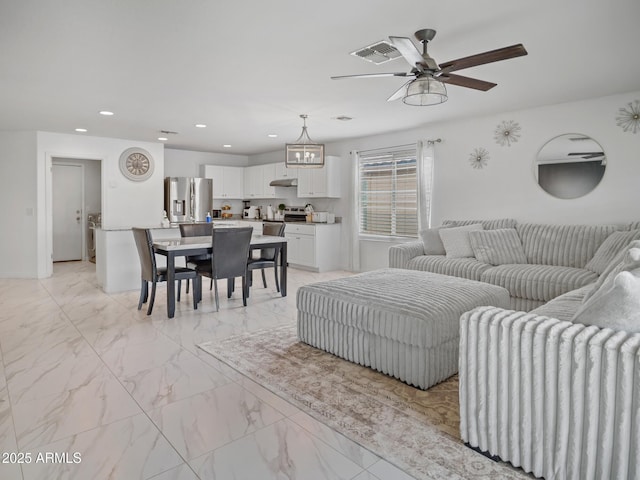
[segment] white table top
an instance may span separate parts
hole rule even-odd
[[[153,241],[153,245],[167,251],[178,251],[183,249],[198,248],[210,248],[212,243],[211,236],[196,236],[194,237],[183,237],[176,239],[168,239],[164,240],[160,239]],[[279,243],[287,242],[287,238],[285,237],[256,234],[252,236],[250,246],[256,246],[278,242]]]

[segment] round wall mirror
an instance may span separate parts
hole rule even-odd
[[[543,190],[557,198],[564,199],[571,199],[578,198],[590,192],[600,183],[606,168],[606,156],[602,147],[591,137],[581,134],[564,134],[551,139],[540,149],[534,162],[534,172],[537,183]]]

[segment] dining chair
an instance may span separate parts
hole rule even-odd
[[[179,224],[180,233],[182,237],[210,236],[213,228],[213,223],[188,223],[186,224]],[[188,256],[185,258],[187,267],[195,269],[197,264],[205,261],[209,261],[211,257],[210,253],[200,255]],[[189,293],[189,282],[187,282],[186,289],[186,293]],[[210,285],[210,290],[213,285],[213,279]]]
[[[147,311],[147,315],[151,315],[154,303],[157,283],[167,281],[167,271],[166,267],[157,267],[156,261],[151,233],[149,229],[132,227],[132,229],[139,256],[141,272],[141,288],[138,306],[138,310],[141,310],[143,303],[149,302]],[[184,267],[175,267],[175,279],[178,280],[177,300],[180,301],[181,280],[193,280],[197,283],[199,278],[195,269]],[[148,282],[152,282],[151,296],[148,295]],[[197,299],[194,294],[193,301],[194,309],[197,309]]]
[[[231,296],[231,286],[237,277],[242,277],[242,286],[243,306],[247,305],[248,284],[247,279],[247,260],[249,255],[250,245],[253,227],[243,227],[241,228],[214,228],[211,233],[212,243],[212,253],[210,262],[198,262],[196,269],[198,275],[212,278],[214,285],[216,311],[219,311],[218,279],[228,279],[228,296]],[[202,282],[198,280],[197,285],[199,292],[198,297],[201,298],[201,290]]]
[[[280,247],[275,248],[260,249],[260,254],[258,258],[248,258],[249,286],[252,286],[252,275],[253,270],[261,270],[262,279],[264,288],[267,288],[266,279],[264,269],[267,268],[273,268],[274,272],[276,288],[277,292],[280,292],[280,289],[278,273],[278,261],[280,253]],[[280,236],[280,237],[284,236],[285,223],[263,223],[262,235]]]

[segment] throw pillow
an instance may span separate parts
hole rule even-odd
[[[608,236],[600,246],[591,260],[586,264],[584,268],[601,275],[607,267],[621,250],[625,248],[632,240],[640,239],[640,230],[634,230],[630,231],[617,231]]]
[[[634,333],[640,333],[640,248],[636,247],[628,250],[623,261],[618,267],[623,270],[613,269],[599,288],[583,303],[574,316],[573,321],[587,325],[591,325]]]
[[[476,258],[481,262],[493,265],[512,264],[527,264],[527,259],[521,241],[516,230],[512,228],[492,230],[474,231],[469,233],[469,237],[472,248]]]
[[[640,266],[640,264],[635,265],[629,253],[632,249],[640,249],[640,240],[635,240],[619,251],[594,284],[592,289],[584,296],[582,303],[584,303],[600,289],[604,283],[616,276],[621,271],[633,269]]]
[[[425,254],[428,255],[445,255],[446,251],[439,234],[440,226],[435,228],[431,228],[420,231],[420,237],[422,241]]]
[[[446,252],[446,256],[449,258],[457,258],[474,257],[474,253],[469,238],[469,232],[474,231],[483,230],[482,224],[474,224],[465,226],[447,228],[443,228],[438,231]]]

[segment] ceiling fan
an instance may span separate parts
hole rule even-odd
[[[415,37],[423,44],[423,53],[421,53],[410,38],[390,36],[390,41],[412,68],[410,72],[379,73],[337,76],[330,77],[334,79],[378,77],[413,77],[387,99],[391,101],[403,98],[404,103],[412,105],[430,105],[444,102],[447,98],[445,84],[453,85],[486,91],[496,86],[497,84],[451,73],[460,70],[476,66],[527,55],[527,52],[522,44],[518,44],[438,64],[427,52],[427,44],[434,38],[436,31],[432,29],[423,29],[415,32]]]

